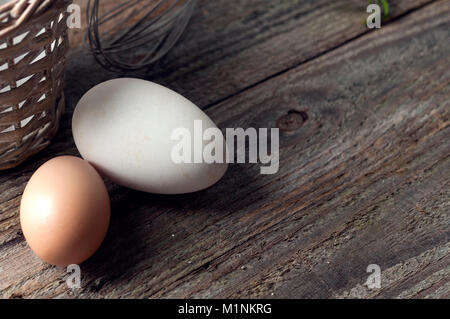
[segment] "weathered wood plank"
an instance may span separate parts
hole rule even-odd
[[[212,113],[214,118],[228,118],[222,125],[268,126],[291,109],[307,110],[311,121],[293,134],[284,136],[281,174],[274,176],[272,181],[257,176],[257,170],[252,170],[253,174],[239,177],[240,170],[236,169],[234,178],[224,190],[229,190],[233,184],[239,189],[213,205],[221,207],[232,216],[228,223],[218,216],[217,229],[221,234],[219,243],[233,243],[231,251],[221,250],[206,266],[206,271],[193,271],[157,292],[155,296],[240,297],[274,296],[279,297],[326,297],[365,281],[367,264],[376,263],[386,270],[440,244],[444,252],[439,269],[448,270],[449,203],[448,176],[450,148],[448,139],[449,111],[449,46],[442,40],[447,38],[449,5],[442,2],[376,34],[364,38],[288,74],[224,103]],[[388,296],[407,279],[417,284],[437,270],[424,268],[412,277],[400,274],[377,295]],[[214,244],[218,236],[214,236],[210,241],[211,255],[220,244]],[[204,232],[203,246],[207,240],[209,233]],[[251,180],[252,192],[245,186]]]
[[[68,291],[64,282],[66,270],[42,264],[28,249],[19,231],[17,211],[22,190],[31,173],[45,160],[60,153],[77,154],[70,137],[69,116],[65,117],[62,130],[51,147],[21,168],[0,175],[0,295],[4,297],[57,297],[254,297],[439,296],[448,296],[448,285],[445,280],[449,265],[450,147],[449,134],[450,48],[445,39],[449,39],[450,7],[447,1],[439,1],[376,32],[364,36],[320,57],[231,98],[207,111],[223,127],[271,127],[292,110],[305,112],[309,118],[302,126],[281,136],[281,163],[279,175],[260,176],[258,165],[233,166],[223,181],[213,188],[199,194],[171,197],[144,194],[109,185],[113,204],[113,220],[106,242],[98,253],[83,266],[82,291]],[[372,263],[379,264],[386,275],[382,290],[372,292],[361,286],[367,277],[366,266]]]
[[[359,0],[324,0],[306,1],[280,0],[276,1],[258,0],[235,0],[231,6],[229,0],[200,0],[198,9],[182,39],[169,55],[148,72],[139,72],[131,75],[152,80],[176,90],[202,107],[209,106],[274,75],[298,65],[369,31],[365,25],[367,3]],[[67,74],[69,85],[67,91],[73,98],[69,101],[74,104],[81,95],[94,85],[115,76],[99,68],[86,48],[73,51]],[[408,11],[431,2],[431,0],[397,0],[392,3],[391,20]],[[80,80],[81,75],[86,75],[86,79]]]

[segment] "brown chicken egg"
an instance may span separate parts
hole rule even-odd
[[[59,266],[66,266],[72,264],[79,264],[91,257],[100,246],[106,235],[110,220],[110,200],[105,184],[97,172],[87,161],[71,156],[63,156],[52,159],[41,166],[33,175],[27,185],[21,200],[20,213],[20,219],[22,230],[26,240],[33,251],[43,260],[51,264]]]

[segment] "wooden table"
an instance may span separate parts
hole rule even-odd
[[[28,248],[20,229],[18,211],[22,192],[32,173],[49,158],[64,154],[78,155],[71,135],[70,118],[78,99],[93,85],[117,76],[102,70],[79,42],[81,31],[75,33],[67,69],[67,109],[59,133],[50,147],[18,168],[0,173],[0,296],[8,298],[54,297],[111,298],[162,298],[207,297],[256,298],[429,297],[450,298],[450,0],[391,0],[391,16],[375,32],[364,26],[366,2],[353,0],[275,0],[202,0],[183,38],[167,57],[149,71],[126,75],[152,80],[180,92],[204,109],[222,127],[281,127],[281,156],[279,174],[260,176],[260,164],[232,165],[224,179],[214,187],[199,193],[181,196],[160,196],[136,192],[108,183],[112,204],[112,223],[105,242],[93,258],[81,265],[82,289],[72,290],[66,286],[67,270],[42,263]],[[371,289],[365,286],[370,263],[381,267],[381,289]]]

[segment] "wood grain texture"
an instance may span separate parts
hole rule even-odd
[[[210,61],[200,69],[176,61],[184,50],[202,38],[198,27],[236,30],[236,16],[259,8],[242,6],[239,11],[229,10],[209,21],[206,15],[199,14],[182,42],[166,60],[148,74],[148,78],[172,83],[200,104],[220,127],[273,127],[277,123],[282,126],[280,172],[274,175],[259,175],[259,165],[234,165],[219,184],[201,193],[174,197],[144,194],[109,184],[113,210],[111,229],[101,250],[82,266],[82,290],[67,289],[65,269],[45,265],[31,253],[20,232],[17,213],[22,191],[33,171],[46,160],[59,154],[77,154],[70,133],[70,108],[63,120],[61,130],[51,147],[18,169],[0,174],[0,296],[4,297],[161,298],[177,297],[288,298],[333,297],[339,298],[402,297],[449,297],[450,251],[450,128],[450,44],[450,2],[443,0],[426,5],[397,19],[376,32],[366,33],[360,22],[349,26],[353,35],[348,38],[331,36],[348,17],[350,11],[327,5],[316,7],[309,2],[297,2],[312,22],[324,16],[340,17],[329,21],[334,27],[324,24],[322,37],[313,37],[313,22],[296,31],[301,38],[308,34],[323,45],[307,54],[308,46],[285,52],[290,45],[300,45],[289,31],[268,32],[265,39],[253,42],[251,37],[234,42],[236,53],[205,53],[202,58]],[[72,109],[80,94],[91,85],[109,76],[93,68],[92,78],[80,78],[80,72],[90,64],[82,54],[69,65],[68,103]],[[376,263],[382,268],[382,289],[370,290],[365,286],[367,265]],[[253,55],[259,66],[240,59],[246,54],[263,52],[261,44],[273,51]],[[260,66],[267,56],[278,57],[266,69]],[[251,23],[272,20],[255,15],[246,19]],[[279,29],[296,24],[288,19],[278,25]],[[254,1],[265,10],[268,2]],[[234,87],[233,75],[243,83]],[[209,2],[203,2],[203,10],[209,10]],[[413,8],[422,4],[407,1]],[[279,7],[293,2],[279,1]],[[364,15],[355,12],[355,21]],[[292,125],[300,113],[302,120]],[[227,62],[231,73],[224,72]],[[188,60],[200,52],[182,58]]]
[[[366,3],[359,0],[316,0],[312,1],[286,0],[269,1],[265,0],[233,0],[232,6],[228,0],[200,0],[197,11],[183,36],[182,40],[170,53],[166,58],[149,70],[126,75],[152,80],[173,89],[187,97],[201,107],[211,106],[256,84],[318,56],[369,31],[365,26],[366,12]],[[77,84],[68,88],[71,94],[79,96],[94,85],[116,76],[105,71],[94,63],[92,56],[85,47],[73,51],[74,59],[68,70],[69,83]],[[397,0],[392,3],[391,20],[409,11],[431,2],[431,0]],[[90,74],[89,79],[79,80],[80,74]],[[105,6],[113,0],[102,0]],[[77,31],[79,39],[83,31]]]

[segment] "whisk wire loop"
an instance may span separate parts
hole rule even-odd
[[[101,10],[101,0],[88,0],[86,12],[88,24],[87,40],[96,59],[103,67],[111,71],[120,72],[132,71],[147,68],[162,57],[173,47],[184,31],[194,11],[196,0],[123,0],[117,5],[105,12]],[[127,22],[128,27],[120,29]],[[135,18],[136,21],[129,25]]]

